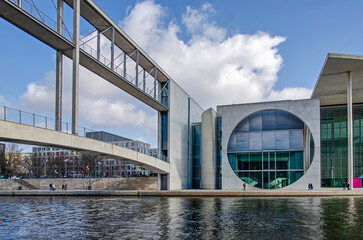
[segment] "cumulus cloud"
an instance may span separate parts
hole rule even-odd
[[[20,107],[29,111],[36,111],[40,109],[44,112],[48,114],[54,112],[55,98],[55,71],[50,71],[46,72],[44,77],[41,81],[37,82],[33,82],[27,85],[26,92],[20,96]]]
[[[287,39],[282,36],[274,36],[264,32],[257,32],[253,34],[239,34],[228,35],[227,30],[220,26],[213,20],[213,16],[216,12],[212,4],[206,3],[198,10],[187,6],[179,24],[175,20],[167,21],[168,10],[153,1],[148,0],[136,3],[119,23],[125,32],[153,58],[180,85],[205,109],[225,104],[287,99],[306,98],[310,96],[311,90],[303,88],[285,88],[279,91],[274,89],[278,77],[278,73],[283,66],[283,60],[278,51],[278,46]],[[118,127],[144,128],[144,135],[156,134],[157,128],[157,116],[155,111],[142,104],[93,73],[81,67],[80,72],[80,118],[97,128],[113,126]],[[55,90],[55,72],[49,71],[40,82],[29,83],[26,91],[20,98],[21,108],[54,114]],[[71,116],[71,95],[72,61],[64,57],[63,110],[65,115]],[[102,54],[108,59],[110,54],[110,47],[108,39],[101,38]],[[95,48],[95,39],[86,43]],[[91,34],[83,39],[86,41],[95,35]],[[0,102],[6,101],[0,95]],[[182,34],[182,29],[188,31]],[[180,36],[190,36],[185,39]]]
[[[225,104],[266,100],[271,100],[291,98],[308,98],[311,90],[303,88],[288,88],[278,91],[273,89],[278,78],[277,75],[283,65],[283,59],[278,53],[278,45],[285,41],[286,37],[274,36],[264,32],[258,32],[254,34],[237,34],[227,37],[227,31],[210,19],[216,11],[211,4],[205,3],[199,10],[188,7],[182,17],[182,22],[191,37],[187,42],[179,37],[181,28],[178,24],[172,21],[166,24],[163,20],[167,10],[152,1],[146,1],[137,4],[120,24],[126,32],[143,48],[198,102],[205,108]]]

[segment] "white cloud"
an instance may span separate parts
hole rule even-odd
[[[55,74],[52,70],[48,72],[46,72],[44,77],[41,81],[37,82],[33,82],[27,85],[27,89],[25,93],[20,97],[20,104],[19,102],[20,107],[29,111],[36,111],[41,109],[47,114],[54,112],[55,100]]]
[[[137,2],[120,23],[125,32],[151,56],[161,66],[198,102],[206,109],[217,105],[268,100],[306,98],[310,96],[311,90],[303,88],[285,88],[279,91],[273,89],[278,79],[277,75],[283,65],[283,59],[278,53],[278,46],[287,39],[281,36],[273,36],[265,32],[258,32],[254,34],[241,34],[227,35],[227,30],[219,26],[211,19],[216,11],[211,4],[205,3],[199,10],[188,6],[182,17],[183,28],[174,21],[167,22],[165,17],[168,13],[166,9],[152,1]],[[81,67],[80,72],[80,119],[98,129],[109,126],[118,127],[144,128],[144,136],[156,135],[157,127],[157,114],[149,108],[102,79],[93,73]],[[28,84],[26,92],[19,98],[21,107],[30,111],[54,114],[55,72],[49,71],[40,82],[35,82]],[[63,114],[70,116],[71,112],[71,94],[72,62],[65,57],[64,61],[63,104]],[[109,58],[109,43],[102,37],[101,42],[103,55]],[[181,29],[186,29],[189,40],[180,38]],[[95,40],[88,42],[95,49]],[[0,103],[5,101],[0,95]],[[140,138],[140,136],[126,136],[129,137]],[[92,34],[84,39],[90,39]]]
[[[206,109],[212,106],[225,104],[279,99],[294,98],[308,98],[310,90],[303,88],[288,88],[278,91],[273,89],[278,78],[277,75],[283,65],[283,59],[278,53],[278,45],[286,40],[286,37],[274,36],[264,32],[258,32],[254,34],[236,34],[232,36],[226,37],[226,30],[218,26],[215,22],[210,20],[216,10],[208,2],[199,9],[188,7],[182,17],[182,21],[191,37],[189,41],[182,40],[179,36],[181,27],[172,21],[165,25],[163,21],[166,10],[152,1],[137,3],[124,20],[120,22],[124,30],[128,34],[158,62],[190,95]]]

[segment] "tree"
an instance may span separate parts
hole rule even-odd
[[[5,146],[4,144],[0,144],[0,175],[5,175],[6,169],[6,165],[5,150]]]
[[[98,157],[98,155],[96,154],[83,152],[80,158],[80,162],[83,167],[83,174],[89,176],[94,175],[95,177],[96,173],[96,164]]]
[[[36,161],[35,157],[33,155],[29,156],[28,155],[24,157],[23,158],[21,163],[23,170],[24,174],[27,176],[34,176],[36,173],[35,161]]]
[[[16,175],[21,173],[21,160],[22,162],[21,156],[22,148],[20,148],[18,144],[11,143],[6,146],[5,163],[5,174],[8,175]]]

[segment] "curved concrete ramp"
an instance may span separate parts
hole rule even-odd
[[[4,141],[8,141],[26,144],[57,147],[60,148],[93,153],[106,156],[114,159],[118,159],[128,163],[140,166],[157,173],[165,174],[169,173],[169,163],[165,162],[154,157],[115,145],[93,139],[81,137],[66,133],[21,124],[17,123],[4,121],[0,120],[0,140]]]

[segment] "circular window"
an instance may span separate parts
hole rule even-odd
[[[309,129],[304,122],[292,114],[281,110],[264,110],[255,113],[242,120],[235,128],[230,137],[227,150],[228,158],[230,165],[237,176],[248,184],[255,187],[266,189],[276,189],[284,187],[291,184],[301,178],[310,166],[313,158],[314,150],[314,141]]]

